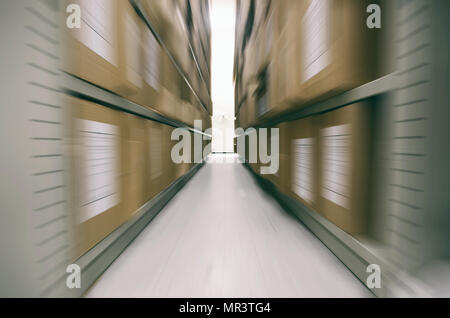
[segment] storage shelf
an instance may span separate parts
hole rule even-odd
[[[94,102],[111,108],[116,109],[133,114],[177,128],[184,128],[194,133],[205,135],[211,138],[211,136],[193,128],[179,121],[172,119],[166,117],[160,113],[132,102],[114,93],[93,84],[68,73],[62,72],[62,90],[69,95]]]
[[[271,127],[283,122],[295,120],[307,117],[329,111],[352,104],[362,101],[369,98],[395,90],[398,86],[398,80],[394,72],[390,74],[363,85],[332,97],[320,102],[306,105],[299,109],[264,120],[263,120],[254,127]]]
[[[205,162],[194,165],[184,176],[179,178],[152,199],[147,202],[140,208],[136,212],[130,220],[120,226],[99,243],[74,262],[81,267],[82,277],[81,289],[68,289],[66,285],[66,277],[64,276],[58,280],[50,297],[81,297],[90,287],[128,246],[165,206],[203,166]]]
[[[198,63],[197,57],[194,51],[190,38],[188,38],[188,40],[190,52],[194,61],[198,72],[205,87],[208,93],[208,96],[211,97],[211,93],[209,88],[205,80],[202,72]],[[210,76],[210,74],[207,75]]]
[[[162,39],[160,35],[157,33],[150,20],[147,16],[143,8],[140,0],[129,0],[131,5],[132,5],[138,15],[144,22],[148,27],[158,42],[167,54],[180,75],[186,83],[191,91],[207,113],[210,114],[207,107],[204,103],[200,98],[187,78],[182,69],[174,58]],[[196,66],[199,73],[206,87],[203,77],[198,67],[199,67],[196,60],[195,61]]]
[[[382,276],[382,283],[380,289],[370,289],[373,294],[379,297],[385,297],[398,282],[395,278],[399,269],[387,260],[386,256],[387,254],[386,249],[383,245],[378,246],[359,240],[342,230],[319,214],[304,205],[298,201],[280,192],[272,182],[256,174],[246,162],[245,166],[258,182],[262,189],[268,193],[276,199],[284,209],[291,212],[339,258],[353,273],[364,285],[368,276],[367,267],[371,264],[377,264],[383,269]]]

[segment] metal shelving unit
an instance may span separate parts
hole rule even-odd
[[[284,114],[279,115],[262,121],[256,125],[245,127],[246,129],[252,127],[257,128],[272,127],[283,122],[291,121],[330,111],[371,98],[376,96],[394,91],[399,88],[399,80],[395,72],[363,85],[332,97],[320,102],[311,104]]]
[[[61,73],[62,79],[62,91],[72,96],[91,101],[111,108],[116,109],[133,114],[177,128],[184,128],[194,133],[205,135],[211,137],[203,132],[194,129],[179,121],[172,119],[166,117],[160,113],[132,102],[127,99],[84,80],[67,73]]]
[[[205,80],[202,72],[198,63],[197,57],[195,53],[191,42],[189,36],[188,39],[189,49],[196,66],[197,72],[198,72],[203,83],[209,95],[209,97],[211,93],[207,84]]]
[[[207,113],[210,114],[207,107],[198,95],[184,73],[182,69],[171,53],[167,47],[159,34],[157,33],[150,20],[147,16],[144,10],[140,1],[138,0],[129,0],[131,5],[132,5],[138,15],[144,22],[148,27],[156,39],[163,49],[168,55],[171,61],[181,76],[188,86],[191,91]],[[195,59],[196,66],[204,83],[206,84],[204,81],[200,71],[198,68],[199,67]]]
[[[310,104],[306,104],[302,107],[293,111],[270,118],[262,121],[254,127],[271,127],[283,122],[295,120],[303,118],[333,110],[368,99],[372,97],[393,91],[399,88],[399,82],[396,73],[392,73],[360,86],[332,97],[320,102]]]
[[[298,201],[280,192],[272,182],[256,174],[246,162],[245,166],[256,180],[262,189],[275,198],[284,209],[292,213],[338,257],[353,273],[363,284],[366,284],[367,274],[366,270],[368,265],[373,264],[381,265],[383,270],[381,289],[371,289],[371,292],[378,297],[383,297],[387,295],[389,287],[394,284],[395,270],[385,259],[385,251],[378,246],[371,245],[368,241],[359,240],[345,232],[316,212],[307,207]]]
[[[256,174],[247,164],[244,164],[257,180],[260,186],[277,200],[284,208],[292,213],[316,235],[365,285],[367,274],[366,270],[368,265],[373,264],[383,265],[384,271],[382,277],[382,288],[370,290],[377,296],[386,296],[391,285],[399,283],[396,280],[396,269],[386,258],[387,253],[385,247],[374,245],[363,238],[355,238],[342,230],[316,212],[294,199],[280,192],[275,185],[268,180]],[[314,102],[299,109],[264,120],[253,126],[254,128],[271,127],[283,122],[295,120],[330,111],[383,94],[393,92],[401,88],[401,83],[396,73],[392,73],[366,84],[319,102]],[[250,130],[243,134],[248,136]]]
[[[65,276],[55,283],[55,287],[48,296],[65,297],[81,297],[114,261],[152,220],[164,207],[184,186],[196,173],[205,163],[195,164],[187,174],[174,181],[171,185],[141,207],[134,215],[131,219],[116,229],[104,239],[74,262],[80,266],[82,274],[81,289],[67,289]]]

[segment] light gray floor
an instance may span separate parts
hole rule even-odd
[[[294,218],[286,214],[275,201],[261,190],[247,170],[241,164],[207,163],[172,200],[110,267],[89,291],[86,297],[371,297],[371,293],[319,240]]]

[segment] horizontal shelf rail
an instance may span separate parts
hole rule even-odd
[[[298,109],[296,109],[285,114],[281,114],[268,119],[264,120],[253,127],[267,127],[274,126],[283,122],[291,121],[300,119],[314,115],[326,112],[365,100],[375,96],[394,91],[398,86],[398,81],[395,72],[387,75],[353,89],[331,97],[323,101],[304,106]]]
[[[183,128],[195,133],[204,135],[211,138],[211,135],[195,129],[177,120],[169,118],[154,110],[141,106],[105,89],[68,73],[62,72],[62,91],[69,95],[100,104],[111,108],[129,113],[177,128]]]

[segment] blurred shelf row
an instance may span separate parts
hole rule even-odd
[[[62,28],[62,54],[61,69],[67,73],[94,85],[116,94],[130,101],[159,113],[167,118],[176,120],[192,127],[195,119],[203,120],[210,127],[211,102],[210,93],[210,36],[209,9],[207,1],[114,1],[68,1],[67,5],[74,3],[80,5],[83,16],[81,28]]]
[[[449,7],[445,2],[424,0],[398,1],[309,0],[305,1],[237,0],[235,60],[234,68],[236,127],[242,127],[246,133],[236,136],[235,150],[261,180],[272,185],[277,197],[300,217],[364,283],[367,275],[366,268],[373,261],[392,272],[403,271],[414,273],[433,260],[443,256],[448,259],[450,249],[443,244],[450,232],[430,225],[430,217],[447,224],[449,219],[443,207],[444,197],[440,195],[437,209],[435,193],[440,191],[445,177],[432,177],[439,171],[448,170],[442,158],[448,158],[448,152],[429,142],[449,133],[441,116],[448,113],[448,97],[440,88],[448,84],[441,66],[448,65],[448,46],[442,47],[441,28],[448,23],[444,13]],[[380,9],[381,28],[369,28],[368,19],[372,12],[366,8],[375,5]],[[279,168],[276,173],[263,173],[276,159],[279,152]],[[410,283],[402,282],[405,293],[412,293]],[[373,292],[385,296],[392,291],[387,288]],[[267,134],[268,146],[256,141]]]
[[[212,136],[205,130],[211,127],[210,68],[210,41],[209,0],[178,1],[76,0],[52,0],[46,1],[20,0],[0,2],[0,13],[9,30],[1,34],[2,43],[11,43],[2,49],[1,69],[8,72],[1,86],[3,101],[1,128],[9,132],[0,136],[2,144],[10,150],[2,158],[1,173],[10,173],[15,182],[11,188],[2,183],[1,202],[10,208],[0,215],[2,231],[12,243],[1,251],[12,262],[1,269],[11,273],[9,288],[0,288],[0,296],[80,296],[123,250],[201,165],[206,152],[199,158],[176,163],[172,159],[172,150],[181,137],[172,133],[179,127],[192,146],[196,137],[205,149]],[[73,262],[83,267],[82,289],[69,290],[66,285],[66,267]],[[67,10],[72,5],[79,5],[81,12],[81,28],[71,28],[76,11]],[[202,126],[194,125],[194,120],[202,120]],[[22,264],[23,271],[16,269],[16,263]]]

